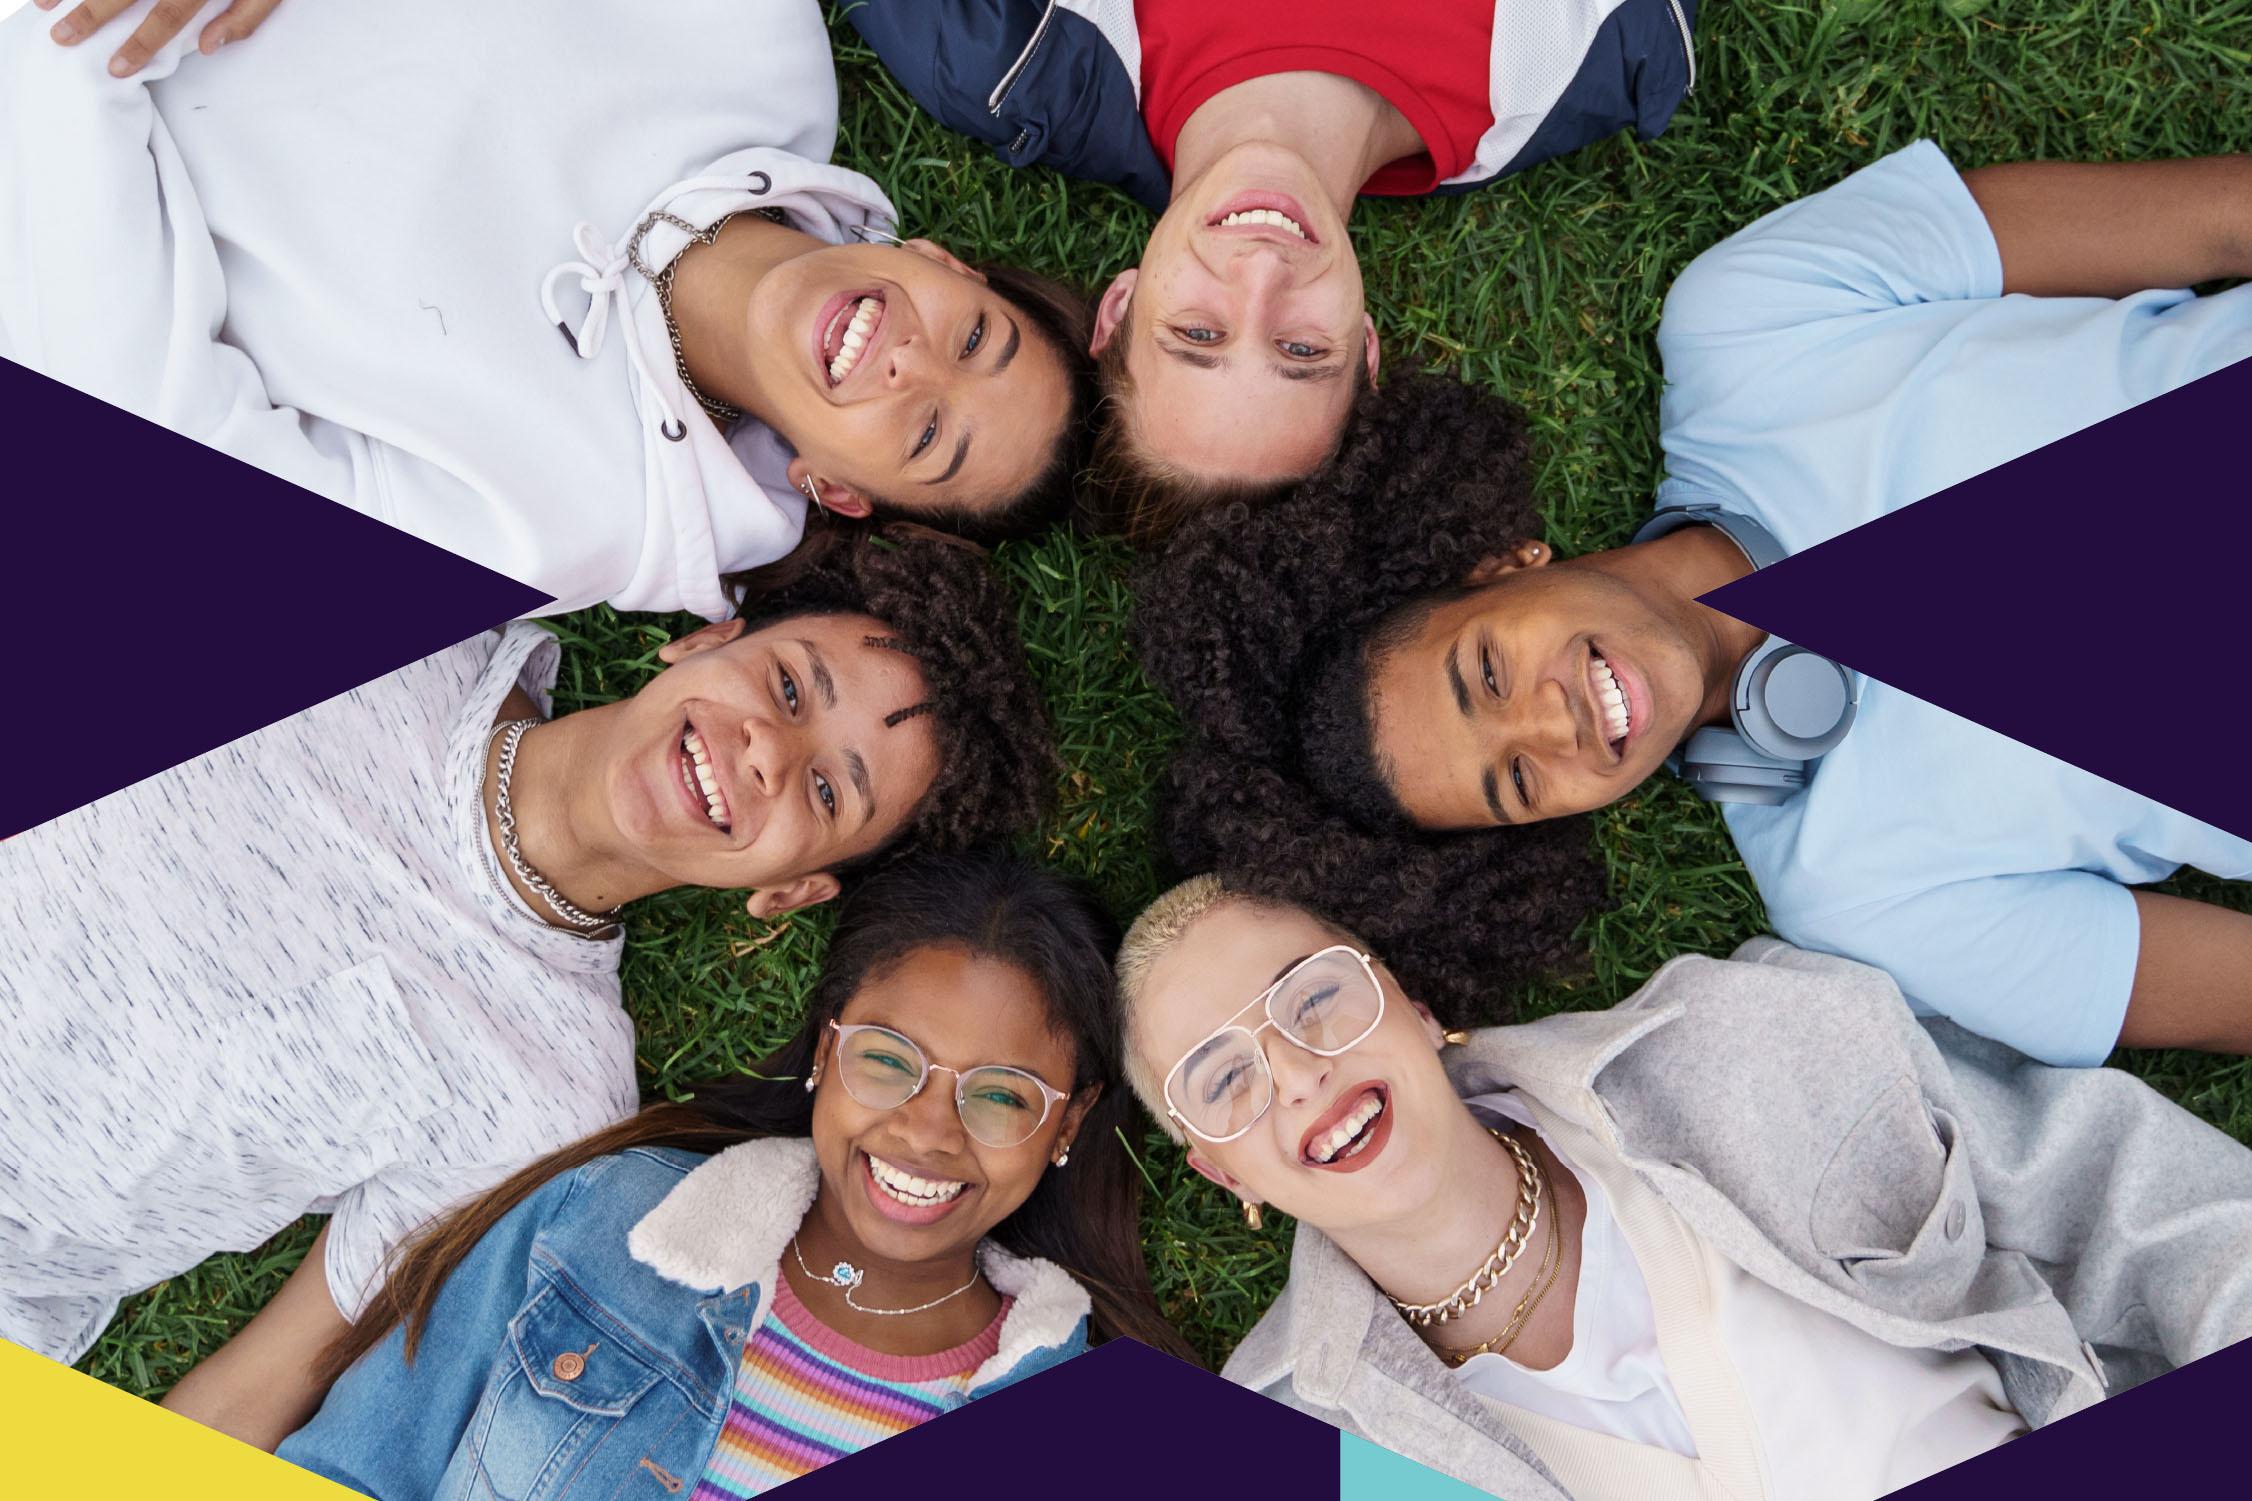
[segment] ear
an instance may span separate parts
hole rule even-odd
[[[790,483],[799,494],[811,501],[817,497],[819,506],[832,514],[851,519],[865,519],[871,514],[872,505],[868,498],[847,483],[822,477],[815,472],[802,456],[792,458],[786,472]]]
[[[1103,1086],[1096,1082],[1078,1093],[1067,1105],[1055,1144],[1055,1151],[1067,1151],[1075,1140],[1084,1117],[1103,1094]]]
[[[1211,1162],[1192,1148],[1187,1155],[1187,1160],[1192,1169],[1208,1180],[1231,1193],[1235,1193],[1247,1203],[1264,1203],[1257,1196],[1241,1192],[1241,1182]]]
[[[983,284],[987,282],[987,275],[967,264],[933,241],[918,237],[904,241],[901,248],[911,251],[935,262],[958,274]]]
[[[1507,553],[1482,557],[1465,576],[1464,583],[1474,587],[1492,583],[1511,573],[1525,569],[1546,566],[1554,560],[1554,552],[1544,543],[1530,539],[1520,539],[1512,544]]]
[[[815,1054],[810,1066],[809,1078],[816,1082],[827,1074],[832,1044],[836,1034],[828,1025],[824,1024],[818,1034]]]
[[[722,646],[739,638],[745,632],[746,624],[741,618],[731,618],[701,626],[688,634],[663,643],[658,650],[659,659],[669,666],[700,652]]]
[[[1420,1028],[1427,1041],[1435,1052],[1442,1050],[1446,1044],[1445,1029],[1428,1006],[1418,1000],[1409,1003],[1417,1016]]]
[[[1125,319],[1134,289],[1138,282],[1139,267],[1131,267],[1120,272],[1104,291],[1097,303],[1094,327],[1088,354],[1099,357]]]
[[[1378,332],[1372,316],[1364,312],[1364,355],[1368,378],[1372,387],[1377,384],[1380,364],[1380,344]]]
[[[801,877],[778,886],[753,890],[746,902],[746,909],[751,916],[765,920],[817,905],[835,898],[842,888],[836,876],[824,871]]]

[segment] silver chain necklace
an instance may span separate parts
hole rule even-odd
[[[848,1261],[839,1259],[828,1276],[814,1273],[806,1263],[799,1247],[797,1237],[793,1234],[791,1248],[802,1273],[809,1279],[843,1289],[846,1305],[860,1313],[884,1316],[898,1316],[919,1313],[938,1306],[967,1291],[979,1281],[982,1274],[973,1257],[973,1269],[971,1278],[955,1290],[923,1304],[910,1308],[891,1309],[867,1307],[855,1301],[853,1293],[864,1281],[865,1273]]]
[[[601,914],[590,913],[568,900],[522,856],[511,801],[511,784],[517,750],[524,733],[541,722],[531,717],[507,722],[494,731],[501,742],[495,776],[496,787],[495,814],[503,854],[512,871],[557,917],[580,932],[595,932],[618,924],[618,909]]]
[[[676,371],[685,388],[717,425],[725,428],[745,416],[741,409],[703,394],[689,373],[681,335],[671,307],[673,277],[688,247],[684,247],[661,271],[652,271],[641,255],[641,243],[650,228],[661,221],[688,233],[691,245],[710,245],[735,215],[725,215],[701,231],[683,217],[664,210],[655,210],[640,222],[629,242],[627,252],[631,265],[653,285],[675,357]],[[745,211],[786,226],[787,220],[779,208],[758,208]]]

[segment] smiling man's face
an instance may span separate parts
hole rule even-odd
[[[882,643],[890,635],[883,623],[863,614],[825,614],[790,617],[747,631],[739,620],[708,626],[663,647],[669,667],[621,707],[597,775],[612,823],[635,859],[676,885],[756,890],[770,900],[799,878],[826,871],[880,848],[908,825],[938,775],[939,754],[929,715],[912,712],[927,699],[923,673],[912,655]]]
[[[1400,808],[1418,826],[1439,831],[1481,828],[1588,812],[1618,800],[1654,773],[1694,726],[1707,696],[1702,661],[1677,620],[1629,582],[1582,561],[1519,569],[1431,604],[1410,605],[1373,636],[1366,668],[1371,750]]]
[[[1342,219],[1301,157],[1256,143],[1231,150],[1178,193],[1153,230],[1138,266],[1115,279],[1098,308],[1096,348],[1122,337],[1128,382],[1124,413],[1140,449],[1175,469],[1219,481],[1259,484],[1296,479],[1319,465],[1334,448],[1356,391],[1376,372],[1379,346],[1364,304],[1362,275]]]

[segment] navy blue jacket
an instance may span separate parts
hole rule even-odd
[[[1158,212],[1170,198],[1170,179],[1141,119],[1134,68],[1140,54],[1129,5],[1091,0],[858,0],[846,14],[909,93],[945,125],[991,144],[1011,166],[1045,165],[1078,177],[1114,184]],[[1502,94],[1542,101],[1539,115],[1489,133],[1471,172],[1437,190],[1448,193],[1479,186],[1631,127],[1645,140],[1660,134],[1694,81],[1693,28],[1698,0],[1496,0],[1497,23],[1514,35],[1535,24],[1559,33],[1578,61],[1567,79],[1513,74]],[[1109,29],[1089,17],[1100,11]]]

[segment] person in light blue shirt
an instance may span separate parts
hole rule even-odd
[[[2176,288],[2252,272],[2252,157],[2111,166],[2028,163],[1960,173],[1932,143],[1917,143],[1766,217],[1697,258],[1671,290],[1658,338],[1665,365],[1663,517],[1627,546],[1567,561],[1528,536],[1527,505],[1496,504],[1505,481],[1439,487],[1417,474],[1415,494],[1344,496],[1368,534],[1356,545],[1319,547],[1328,572],[1269,545],[1272,587],[1321,601],[1322,621],[1292,623],[1300,665],[1261,664],[1270,681],[1293,683],[1280,709],[1299,730],[1283,771],[1312,800],[1407,841],[1422,831],[1488,829],[1585,812],[1620,799],[1675,757],[1694,733],[1730,725],[1731,688],[1765,634],[1695,603],[1705,592],[2252,355],[2252,285],[2200,297]],[[1880,683],[1861,680],[1857,718],[1802,776],[1724,814],[1780,935],[1890,970],[1916,1004],[2052,1063],[2095,1065],[2117,1044],[2252,1050],[2252,915],[2130,888],[2189,865],[2227,879],[2252,876],[2252,844]],[[1311,497],[1272,524],[1322,532]],[[1526,831],[1476,836],[1503,863]],[[1434,412],[1426,439],[1458,449],[1462,437]],[[1239,621],[1262,612],[1237,589],[1228,604]],[[1496,942],[1465,922],[1464,944]],[[1162,686],[1184,677],[1152,661]]]

